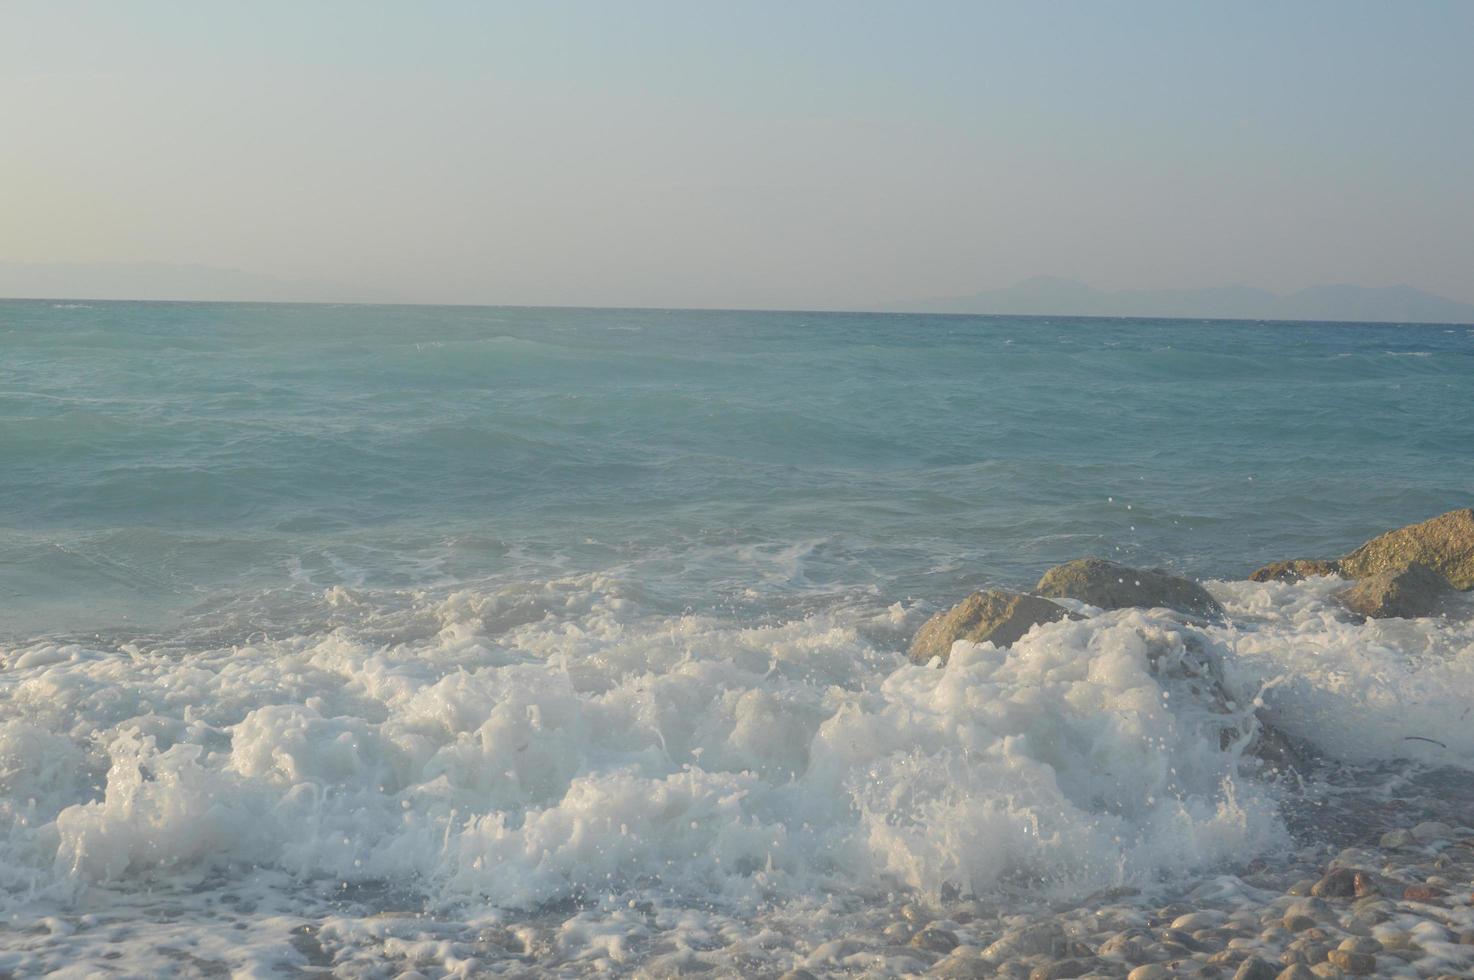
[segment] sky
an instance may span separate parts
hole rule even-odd
[[[0,2],[0,265],[74,263],[80,285],[94,263],[152,263],[242,271],[241,290],[270,292],[274,280],[325,284],[335,299],[497,304],[856,309],[997,288],[1037,275],[1072,277],[1104,289],[1190,288],[1240,283],[1284,292],[1327,283],[1403,284],[1474,302],[1474,2],[834,2],[340,3],[336,2]]]

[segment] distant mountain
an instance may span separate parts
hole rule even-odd
[[[284,279],[236,270],[199,265],[162,263],[40,263],[0,262],[0,297],[62,299],[304,302],[397,302],[393,295],[334,283]]]
[[[1474,305],[1404,286],[1376,287],[1337,285],[1312,287],[1286,295],[1244,286],[1170,290],[1101,290],[1068,278],[1036,277],[1005,288],[958,297],[889,304],[886,309],[897,312],[942,313],[978,313],[1073,316],[1129,316],[1148,317],[1450,323],[1474,324]]]

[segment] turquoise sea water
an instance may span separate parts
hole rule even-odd
[[[397,590],[617,569],[669,609],[750,608],[862,588],[893,599],[949,597],[981,581],[1026,586],[1050,563],[1093,552],[1209,576],[1237,576],[1271,557],[1338,554],[1376,531],[1467,504],[1474,481],[1474,328],[835,314],[4,301],[0,306],[0,584],[8,636],[118,628],[163,629],[193,607],[344,586]]]
[[[1459,823],[1474,763],[1474,601],[1435,618],[1359,622],[1335,601],[1339,580],[1251,584],[1243,576],[1268,559],[1340,555],[1376,532],[1474,503],[1474,327],[719,312],[0,301],[0,974],[448,976],[777,975],[798,965],[821,977],[915,972],[879,932],[919,905],[942,917],[975,900],[960,939],[986,947],[1021,909],[1048,915],[1100,893],[1237,908],[1263,901],[1253,869],[1323,866],[1326,850],[1432,816]],[[1050,564],[1091,553],[1199,577],[1227,611],[1210,622],[1163,610],[1095,610],[1035,629],[1006,650],[959,642],[944,668],[907,662],[908,639],[928,616],[980,585],[1030,586]],[[1261,724],[1275,725],[1304,752],[1301,779],[1277,781],[1242,752]],[[1420,976],[1472,965],[1451,943]],[[1222,676],[1221,696],[1202,693],[1199,657]]]

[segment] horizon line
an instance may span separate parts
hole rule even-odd
[[[0,296],[0,303],[88,303],[178,305],[222,305],[353,307],[377,308],[543,310],[649,312],[808,314],[820,315],[949,318],[1000,318],[1044,320],[1160,321],[1175,322],[1339,325],[1457,327],[1474,327],[1474,321],[1364,320],[1358,319],[1301,319],[1104,314],[945,312],[820,308],[612,306],[498,303],[403,302],[253,300],[68,297],[42,297]]]

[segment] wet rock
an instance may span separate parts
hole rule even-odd
[[[1386,571],[1399,571],[1419,563],[1439,575],[1454,588],[1464,590],[1474,588],[1474,509],[1465,508],[1449,512],[1421,523],[1403,527],[1374,538],[1340,560],[1341,574],[1349,578],[1358,579]]]
[[[1191,933],[1199,929],[1215,927],[1223,923],[1227,918],[1224,913],[1209,910],[1189,913],[1179,916],[1171,922],[1171,929],[1185,931]]]
[[[1138,934],[1123,932],[1111,937],[1101,944],[1097,952],[1099,956],[1121,960],[1128,964],[1140,964],[1149,959],[1146,952],[1146,945],[1150,940],[1143,941],[1142,937]]]
[[[1153,963],[1136,967],[1127,976],[1127,980],[1165,980],[1177,974],[1173,969],[1162,963]]]
[[[982,951],[982,956],[996,963],[1015,957],[1043,955],[1052,956],[1061,955],[1067,946],[1068,940],[1061,926],[1053,922],[1045,922],[1008,930],[995,942]]]
[[[1089,973],[1099,964],[1094,958],[1086,959],[1081,958],[1062,960],[1039,966],[1032,970],[1029,975],[1029,980],[1069,980],[1084,976]]]
[[[1041,578],[1034,591],[1041,596],[1074,599],[1105,609],[1162,607],[1200,616],[1217,616],[1222,614],[1222,607],[1206,590],[1196,583],[1159,570],[1140,570],[1095,557],[1087,557],[1053,567]]]
[[[1318,920],[1327,918],[1331,915],[1332,910],[1328,903],[1316,897],[1300,899],[1290,904],[1285,910],[1286,915],[1298,914],[1308,916]]]
[[[1408,885],[1403,891],[1402,898],[1407,901],[1413,901],[1427,903],[1439,903],[1447,897],[1447,892],[1439,888],[1425,884]]]
[[[1293,933],[1298,933],[1315,926],[1316,920],[1301,913],[1286,914],[1283,920],[1283,925],[1286,930]]]
[[[954,641],[961,639],[976,643],[989,642],[1001,648],[1010,646],[1036,625],[1056,621],[1072,615],[1062,607],[1040,597],[1000,590],[974,592],[952,608],[932,617],[917,632],[910,650],[910,660],[923,665],[938,656],[946,663]]]
[[[910,945],[919,949],[942,954],[949,953],[960,945],[957,935],[951,931],[935,926],[927,926],[918,932],[910,941]]]
[[[1435,615],[1442,606],[1443,595],[1449,591],[1449,585],[1444,578],[1426,566],[1415,563],[1406,568],[1379,572],[1360,579],[1350,588],[1337,593],[1335,597],[1351,612],[1367,618],[1417,618]]]
[[[1452,829],[1445,823],[1434,821],[1428,821],[1419,824],[1412,828],[1411,833],[1416,840],[1424,843],[1447,838],[1452,834]]]
[[[1286,893],[1295,896],[1307,896],[1311,894],[1311,889],[1317,884],[1317,879],[1312,879],[1308,878],[1299,880],[1290,887]]]
[[[1286,561],[1276,561],[1257,569],[1248,576],[1251,581],[1260,582],[1276,581],[1287,582],[1297,582],[1310,577],[1339,574],[1339,567],[1337,562],[1315,559],[1294,559]]]
[[[1370,975],[1376,968],[1376,957],[1370,954],[1360,953],[1342,949],[1331,950],[1327,957],[1329,962],[1344,972],[1354,975]]]
[[[1417,842],[1410,830],[1399,828],[1383,834],[1379,841],[1380,847],[1391,849],[1409,847]]]
[[[1356,898],[1361,899],[1372,898],[1381,894],[1381,887],[1375,875],[1359,871],[1354,873],[1353,880],[1353,893]]]
[[[997,970],[994,965],[981,958],[977,947],[960,947],[951,954],[938,961],[927,972],[927,976],[949,980],[975,980],[975,978],[990,978],[996,976]]]
[[[1375,954],[1383,950],[1382,942],[1370,937],[1351,937],[1342,941],[1338,948],[1343,951],[1367,954]]]
[[[1296,963],[1281,971],[1274,980],[1315,980],[1316,975],[1312,972],[1303,964]]]
[[[1233,976],[1233,980],[1276,980],[1280,972],[1274,967],[1256,956],[1250,956],[1241,963]]]
[[[781,975],[780,980],[818,980],[815,974],[805,969],[793,969]]]
[[[910,940],[914,931],[908,923],[902,922],[895,922],[886,926],[881,933],[882,937],[893,943],[904,943]]]
[[[1357,877],[1361,872],[1351,868],[1336,868],[1325,875],[1311,889],[1311,896],[1326,898],[1348,898],[1355,895],[1355,882]]]

